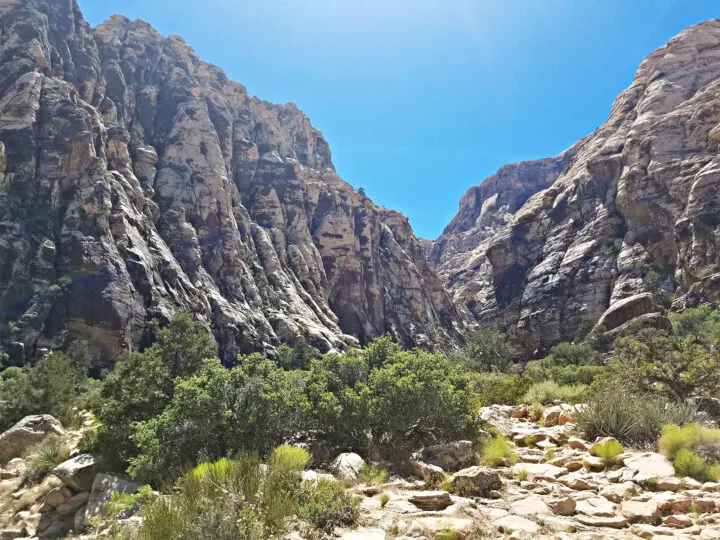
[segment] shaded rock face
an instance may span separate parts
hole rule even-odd
[[[0,4],[0,325],[3,345],[16,363],[35,358],[42,349],[57,347],[72,339],[88,339],[100,359],[108,362],[151,339],[149,319],[168,320],[178,308],[195,312],[213,331],[227,361],[240,352],[271,351],[279,342],[305,341],[323,350],[342,349],[390,331],[404,345],[450,346],[461,340],[463,322],[403,215],[377,207],[336,175],[327,142],[295,105],[273,105],[248,96],[244,87],[229,80],[219,68],[202,62],[181,37],[163,37],[146,23],[115,16],[95,29],[86,24],[74,0],[21,0]]]
[[[515,336],[530,356],[560,341],[575,339],[580,328],[594,325],[611,306],[632,297],[639,299],[610,312],[604,319],[615,327],[631,317],[653,314],[668,306],[668,293],[677,292],[679,297],[694,296],[684,304],[697,303],[697,298],[719,299],[720,245],[720,163],[717,152],[720,141],[720,21],[714,20],[689,28],[647,58],[640,67],[630,88],[618,97],[606,123],[576,145],[569,153],[549,161],[555,164],[548,169],[543,161],[514,166],[529,172],[532,180],[521,183],[508,181],[498,189],[474,188],[462,202],[460,213],[428,253],[458,302],[467,305],[481,325],[497,325]],[[483,210],[496,189],[510,200],[516,190],[526,199],[529,184],[538,188],[517,211],[501,209],[499,218]],[[499,182],[500,174],[491,181]]]

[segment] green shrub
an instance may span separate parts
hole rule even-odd
[[[624,452],[624,447],[617,440],[609,439],[599,443],[594,446],[596,456],[601,459],[603,463],[607,466],[615,464],[618,456]]]
[[[146,485],[139,488],[139,490],[134,494],[114,492],[111,496],[110,500],[104,503],[104,510],[109,519],[116,519],[118,515],[127,510],[133,509],[137,509],[142,506],[149,504],[155,497],[151,487]]]
[[[387,483],[389,479],[389,475],[388,471],[371,464],[365,464],[360,473],[360,477],[363,482],[369,485],[381,485]]]
[[[544,456],[545,460],[549,462],[556,458],[556,451],[554,448],[550,448],[545,451]]]
[[[533,421],[537,421],[541,419],[545,409],[544,405],[535,401],[530,407],[529,412],[529,418]]]
[[[381,508],[384,508],[389,501],[391,496],[386,493],[381,493],[379,501],[380,499]]]
[[[718,473],[717,469],[709,465],[699,456],[690,450],[686,449],[681,449],[676,454],[673,462],[677,475],[681,477],[690,477],[702,482],[711,481],[717,481],[718,477]]]
[[[523,398],[523,403],[538,403],[544,405],[550,404],[555,401],[560,401],[566,403],[578,403],[582,400],[588,386],[582,385],[573,385],[571,386],[561,385],[553,381],[542,381],[531,386],[525,394]]]
[[[528,471],[525,469],[521,469],[517,471],[518,480],[522,481],[526,481],[528,479],[529,475]]]
[[[576,416],[578,426],[587,440],[608,436],[614,437],[623,444],[641,446],[655,443],[665,424],[672,423],[685,424],[694,421],[695,413],[692,407],[669,401],[661,396],[641,394],[617,384],[607,384],[601,386],[597,386],[587,399],[586,406],[579,409]]]
[[[506,335],[496,330],[486,328],[472,333],[468,338],[466,347],[463,352],[463,361],[467,368],[475,371],[488,372],[496,370],[505,370],[512,362],[515,354],[515,350]]]
[[[57,435],[51,434],[40,443],[27,449],[24,455],[26,462],[26,474],[31,481],[38,481],[58,465],[68,459],[70,455],[70,451],[65,440]]]
[[[483,446],[481,454],[481,459],[487,466],[496,467],[507,461],[513,462],[517,461],[517,455],[514,449],[514,445],[501,435],[497,435],[492,439],[488,440]]]
[[[481,405],[486,406],[497,404],[514,405],[520,403],[523,397],[532,383],[532,381],[528,378],[496,372],[490,373],[480,373],[475,376],[475,386]]]
[[[300,497],[300,506],[298,512],[299,518],[310,523],[317,529],[329,533],[337,527],[350,527],[355,524],[359,516],[359,499],[347,493],[343,485],[337,482],[325,480],[320,480],[315,487],[307,486]]]
[[[720,430],[708,428],[692,423],[682,427],[672,424],[663,427],[662,435],[659,441],[660,452],[671,460],[683,449],[690,450],[694,452],[702,449],[710,454],[709,450],[712,446],[720,449]]]

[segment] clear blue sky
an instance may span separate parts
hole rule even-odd
[[[232,79],[247,85],[249,93],[273,102],[295,102],[329,140],[338,172],[355,187],[363,187],[376,203],[405,212],[419,237],[435,238],[451,219],[464,192],[506,163],[555,155],[603,123],[616,96],[629,85],[642,58],[687,26],[720,15],[720,0],[154,0],[78,0],[89,23],[98,24],[114,13],[146,20],[164,34],[181,34],[205,60],[221,66]]]

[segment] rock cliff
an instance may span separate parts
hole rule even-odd
[[[108,362],[152,339],[152,319],[167,320],[178,308],[195,312],[212,328],[226,361],[239,352],[270,351],[281,342],[305,341],[323,350],[339,349],[390,332],[406,345],[449,346],[460,341],[464,324],[403,215],[376,206],[336,175],[328,144],[296,105],[273,105],[251,97],[217,67],[202,61],[180,37],[163,37],[146,23],[116,16],[93,30],[83,19],[75,0],[0,0],[0,341],[16,363],[34,359],[42,349],[58,347],[69,340],[88,339],[100,361]]]
[[[614,331],[634,318],[641,317],[649,324],[665,324],[660,314],[676,294],[676,308],[720,296],[720,162],[720,21],[714,20],[687,29],[651,55],[641,65],[631,86],[616,99],[607,122],[560,157],[507,167],[470,192],[462,200],[459,214],[429,252],[430,261],[437,266],[457,302],[468,307],[482,325],[497,325],[514,335],[530,355],[562,340],[572,340],[596,323],[595,332]]]

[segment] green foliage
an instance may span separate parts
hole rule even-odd
[[[9,357],[2,347],[0,347],[0,369],[2,369],[7,363],[9,359]]]
[[[90,370],[92,366],[93,359],[88,342],[84,341],[75,341],[69,344],[64,354],[69,363],[75,372],[76,382],[76,387],[78,391],[82,390],[84,384],[87,382]]]
[[[715,395],[720,387],[720,357],[717,350],[708,348],[701,342],[692,337],[676,337],[651,329],[645,329],[636,335],[618,339],[613,348],[613,361],[611,365],[611,375],[644,392],[660,392],[673,399],[683,401],[694,395],[710,396]]]
[[[681,313],[674,313],[669,316],[673,326],[674,334],[680,338],[685,338],[689,337],[700,341],[704,344],[709,347],[716,345],[720,340],[720,310],[715,309],[710,306],[703,306],[686,310]]]
[[[390,495],[386,493],[382,493],[379,498],[381,506],[383,509],[390,500]]]
[[[496,372],[491,373],[480,373],[475,376],[475,386],[481,406],[488,406],[494,404],[499,404],[514,405],[520,403],[532,383],[530,378]]]
[[[544,412],[545,408],[543,404],[538,402],[534,402],[530,407],[529,412],[529,416],[530,420],[534,421],[538,421],[542,416]]]
[[[661,453],[670,459],[674,459],[679,452],[684,449],[702,453],[708,456],[720,456],[720,430],[701,426],[695,423],[691,423],[681,427],[674,424],[670,424],[663,427],[662,435],[659,441],[659,448]]]
[[[549,462],[550,461],[554,460],[556,456],[556,451],[554,448],[550,448],[545,451],[544,456],[545,460]]]
[[[603,463],[607,466],[615,464],[617,457],[624,452],[624,447],[616,439],[609,439],[595,445],[594,448],[597,457],[601,459]]]
[[[519,469],[517,473],[518,480],[522,481],[526,481],[528,479],[529,475],[528,471],[525,469]]]
[[[486,372],[497,370],[504,370],[508,368],[512,362],[515,354],[515,350],[509,341],[506,335],[496,330],[486,328],[472,333],[468,338],[466,347],[464,351],[464,362],[467,368],[475,371]]]
[[[355,497],[347,493],[343,485],[337,482],[325,480],[320,480],[316,486],[306,485],[300,499],[301,503],[297,514],[300,519],[308,522],[319,530],[330,533],[337,527],[351,527],[356,523],[359,516],[358,506],[360,501]]]
[[[513,462],[517,461],[517,455],[514,448],[514,445],[501,435],[498,435],[489,440],[482,446],[481,457],[482,462],[491,467],[496,467],[508,461]]]
[[[360,473],[360,479],[365,483],[369,485],[381,485],[387,483],[389,480],[389,475],[388,471],[371,464],[369,465],[366,464],[362,469]]]
[[[113,520],[117,518],[122,512],[133,509],[137,509],[142,506],[150,504],[155,497],[151,487],[147,485],[140,487],[137,492],[133,494],[127,493],[120,493],[116,491],[112,494],[110,500],[104,503],[104,510],[109,519]]]
[[[69,458],[70,454],[69,448],[65,440],[57,435],[51,434],[42,441],[26,450],[23,457],[26,461],[26,474],[30,480],[34,482],[39,480],[47,474],[55,467]]]
[[[292,348],[284,344],[277,348],[277,359],[280,366],[287,370],[293,370],[298,369],[305,370],[309,369],[312,361],[320,356],[319,351],[311,346],[304,343],[301,343]]]
[[[640,446],[655,443],[665,425],[669,423],[685,424],[694,421],[696,411],[690,406],[669,401],[662,396],[637,393],[636,391],[610,381],[605,384],[596,386],[586,401],[586,406],[578,410],[576,415],[578,426],[588,441],[599,437],[612,436],[624,444]]]
[[[185,475],[178,483],[172,495],[161,497],[142,509],[144,522],[139,534],[139,540],[155,540],[161,538],[184,540],[200,540],[206,538],[225,540],[261,540],[278,537],[285,531],[285,519],[296,513],[303,492],[300,472],[309,459],[309,454],[296,448],[282,447],[273,451],[266,467],[262,467],[259,459],[254,455],[242,456],[235,460],[223,459],[210,463],[202,463]]]
[[[702,482],[718,480],[718,469],[707,464],[703,458],[690,450],[686,449],[680,449],[676,455],[673,462],[677,475],[681,477],[690,477]]]
[[[167,367],[172,378],[191,376],[199,370],[204,360],[217,357],[217,345],[211,333],[209,332],[187,312],[178,312],[173,318],[169,325],[159,331],[158,336],[159,354],[163,362]]]
[[[571,385],[573,386],[560,385],[553,381],[547,380],[532,385],[523,397],[523,402],[528,403],[538,403],[544,405],[550,404],[555,401],[560,401],[566,403],[579,403],[583,398],[588,387],[584,385]]]
[[[591,384],[597,376],[603,373],[602,358],[598,352],[586,344],[560,343],[551,349],[550,355],[540,360],[529,362],[526,367],[525,374],[535,381],[553,381],[561,385]]]

